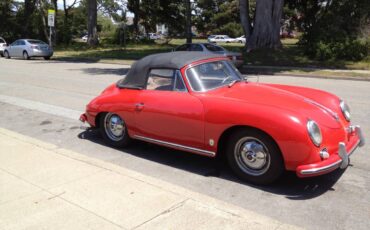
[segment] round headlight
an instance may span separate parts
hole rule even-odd
[[[350,121],[351,117],[350,110],[349,106],[343,101],[341,99],[340,103],[340,107],[342,112],[344,116],[347,121]]]
[[[321,131],[319,127],[316,122],[312,120],[308,120],[307,125],[307,130],[310,137],[315,146],[319,147],[322,142],[322,136]]]

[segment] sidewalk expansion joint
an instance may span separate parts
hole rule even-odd
[[[185,203],[190,200],[190,198],[186,198],[186,199],[176,204],[175,204],[169,208],[165,210],[151,218],[136,226],[130,229],[131,230],[137,229],[138,228],[144,225],[161,216],[172,212],[183,206],[184,206]]]

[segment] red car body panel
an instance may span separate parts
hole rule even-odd
[[[130,137],[138,139],[155,140],[157,144],[174,143],[170,147],[181,149],[186,145],[188,151],[213,157],[217,153],[221,136],[228,130],[240,126],[247,126],[256,128],[271,136],[276,142],[282,153],[286,169],[297,172],[300,177],[319,175],[334,170],[333,168],[308,175],[302,175],[301,170],[311,169],[328,166],[340,160],[338,153],[338,143],[343,141],[348,152],[355,148],[359,142],[360,138],[356,132],[347,132],[350,124],[344,117],[339,107],[340,99],[336,96],[320,90],[293,86],[240,82],[231,87],[226,86],[205,92],[193,92],[184,72],[190,67],[205,62],[226,59],[224,58],[214,58],[196,62],[183,67],[180,71],[189,92],[162,91],[130,89],[120,89],[114,84],[108,87],[103,93],[88,104],[87,109],[81,120],[86,121],[92,126],[98,126],[96,116],[103,112],[114,112],[124,118]],[[318,147],[313,144],[308,134],[306,126],[309,118],[318,123],[321,129],[323,140],[322,144]],[[319,153],[325,147],[331,156],[327,159],[322,159]],[[196,149],[204,151],[194,151]]]

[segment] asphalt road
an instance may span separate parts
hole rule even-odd
[[[127,149],[119,150],[105,146],[97,132],[81,130],[77,115],[83,111],[88,101],[98,94],[108,85],[123,77],[130,66],[92,63],[74,63],[37,60],[26,61],[13,59],[9,60],[0,58],[0,127],[4,128],[70,149],[92,157],[98,158],[147,175],[153,176],[161,179],[242,207],[276,219],[280,221],[310,229],[370,229],[370,162],[369,158],[370,142],[370,82],[360,81],[315,79],[296,77],[260,76],[259,82],[269,82],[312,87],[326,90],[340,96],[350,104],[352,111],[353,123],[361,125],[366,136],[367,145],[357,150],[351,159],[351,166],[344,171],[339,170],[324,176],[306,179],[297,179],[294,173],[287,173],[276,183],[270,186],[260,187],[241,182],[233,175],[227,167],[211,159],[140,142],[136,142]]]

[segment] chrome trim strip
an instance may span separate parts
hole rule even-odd
[[[194,152],[198,154],[208,156],[213,157],[217,154],[214,152],[191,147],[173,143],[159,140],[141,136],[137,135],[134,135],[134,138],[149,142],[167,146],[170,147],[172,147],[182,149],[186,151],[189,151]]]
[[[317,168],[308,169],[304,170],[300,170],[302,171],[300,173],[303,175],[307,175],[319,173],[327,171],[338,168],[341,163],[344,160],[340,159],[339,160],[329,165]],[[349,152],[347,155],[348,157],[358,148],[360,144],[360,139],[355,145]]]

